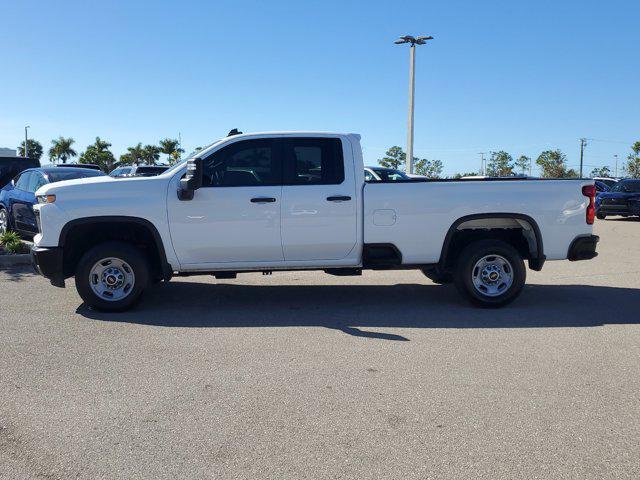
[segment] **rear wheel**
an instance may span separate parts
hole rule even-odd
[[[149,267],[145,256],[137,249],[131,245],[123,242],[107,242],[93,248],[83,255],[76,269],[75,280],[77,291],[87,305],[96,309],[106,311],[123,311],[134,305],[149,283]]]
[[[9,217],[8,213],[4,208],[0,208],[0,235],[1,235],[11,230],[10,227],[9,221]]]
[[[603,220],[606,218],[606,215],[604,214],[597,213],[596,216],[598,219]]]
[[[457,264],[455,275],[455,284],[458,290],[473,303],[482,307],[494,308],[503,306],[514,300],[521,292],[526,280],[526,270],[522,256],[515,248],[504,242],[497,240],[480,240],[469,245],[462,251]]]

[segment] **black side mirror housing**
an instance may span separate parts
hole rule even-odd
[[[180,181],[180,187],[178,191],[178,198],[181,200],[189,200],[193,199],[195,190],[196,190],[202,187],[203,179],[203,162],[201,158],[197,157],[187,161],[187,167],[185,176]]]

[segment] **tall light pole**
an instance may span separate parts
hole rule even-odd
[[[433,36],[423,36],[415,37],[407,35],[400,38],[393,43],[400,44],[410,43],[410,59],[409,82],[409,103],[408,128],[406,170],[409,174],[413,173],[413,158],[414,120],[414,103],[415,81],[415,46],[425,44],[427,40],[432,40]]]
[[[615,162],[615,171],[614,178],[617,178],[618,176],[618,155],[616,154],[614,154]]]
[[[28,134],[27,132],[30,127],[29,125],[25,126],[25,141],[24,154],[25,158],[29,158],[28,155]]]
[[[485,161],[484,156],[486,152],[479,152],[479,155],[481,155],[481,162],[480,175],[485,175]]]
[[[583,164],[584,150],[587,144],[587,139],[581,137],[580,142],[580,178],[583,178]]]

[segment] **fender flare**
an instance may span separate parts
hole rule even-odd
[[[68,222],[62,228],[59,239],[59,247],[64,248],[69,232],[74,228],[81,225],[116,222],[119,223],[128,223],[140,225],[147,229],[151,234],[160,259],[162,274],[165,280],[170,279],[173,274],[173,270],[167,260],[164,244],[160,235],[155,225],[149,221],[143,218],[130,216],[94,216],[75,219]]]
[[[483,213],[464,216],[457,219],[450,227],[446,235],[444,240],[438,265],[438,269],[444,269],[446,262],[449,249],[454,236],[457,231],[459,226],[463,223],[472,220],[484,219],[507,218],[524,221],[531,225],[536,241],[536,250],[535,254],[529,261],[529,268],[537,271],[541,270],[546,258],[544,254],[543,238],[539,227],[536,221],[531,217],[524,214],[503,212],[505,213]]]

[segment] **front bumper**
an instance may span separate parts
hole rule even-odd
[[[34,246],[31,250],[31,259],[32,265],[36,272],[49,279],[52,285],[59,287],[64,287],[63,256],[63,249],[55,247],[38,247]]]
[[[594,258],[599,254],[596,251],[596,246],[599,240],[599,237],[595,235],[588,235],[584,236],[581,236],[574,239],[569,249],[567,257],[570,261],[587,260]]]

